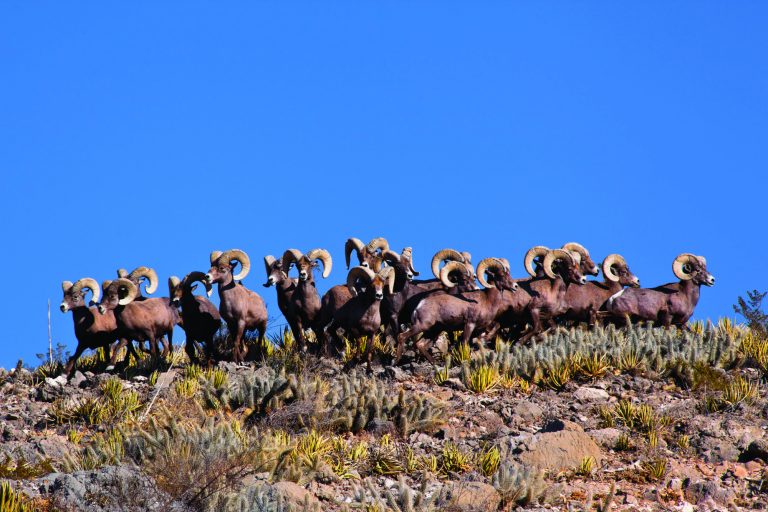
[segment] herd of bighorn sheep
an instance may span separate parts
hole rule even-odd
[[[383,332],[395,341],[395,364],[401,359],[406,343],[412,340],[418,353],[432,362],[431,345],[443,331],[462,331],[462,342],[491,340],[498,335],[524,343],[556,326],[615,324],[621,326],[634,322],[650,322],[657,326],[685,328],[699,300],[700,286],[715,284],[704,257],[685,253],[674,258],[672,271],[679,281],[644,289],[621,254],[610,254],[599,267],[581,244],[569,243],[558,249],[536,246],[526,252],[523,262],[529,277],[514,280],[507,258],[486,258],[474,266],[469,253],[446,248],[436,253],[431,260],[433,279],[417,279],[411,246],[395,253],[384,238],[376,238],[365,244],[355,237],[345,243],[345,259],[348,271],[345,284],[335,285],[321,297],[317,290],[313,270],[322,264],[322,278],[330,277],[333,259],[326,249],[314,249],[305,253],[288,248],[281,257],[265,256],[266,287],[275,286],[278,305],[302,352],[311,347],[325,355],[340,350],[340,330],[350,340]],[[169,297],[144,297],[157,291],[158,277],[152,268],[140,267],[130,272],[120,268],[117,279],[99,283],[93,278],[62,282],[64,297],[59,309],[72,312],[78,346],[65,369],[72,376],[78,359],[86,349],[106,348],[113,366],[122,347],[126,349],[125,363],[136,352],[134,342],[157,357],[161,342],[164,356],[172,350],[173,327],[180,325],[186,334],[186,352],[192,362],[199,362],[200,351],[208,363],[221,356],[214,347],[214,337],[224,320],[230,337],[231,359],[237,363],[262,357],[268,316],[264,300],[243,283],[252,268],[247,253],[233,249],[211,253],[208,272],[192,271],[183,278],[169,277]],[[218,285],[219,307],[194,292],[200,282],[209,298],[214,284]],[[245,331],[258,331],[259,344],[248,344]],[[366,343],[365,359],[370,370],[373,342]],[[317,343],[307,344],[306,330],[313,330]],[[587,280],[587,275],[597,276],[602,269],[603,280]],[[353,252],[360,265],[350,267]]]

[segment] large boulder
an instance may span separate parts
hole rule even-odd
[[[518,459],[525,465],[532,466],[548,470],[557,471],[576,468],[586,457],[593,457],[598,464],[602,462],[604,457],[599,447],[589,435],[583,432],[571,430],[562,430],[562,431],[542,433],[533,436],[519,445],[516,450]]]

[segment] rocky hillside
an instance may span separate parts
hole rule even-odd
[[[522,347],[499,341],[487,348],[456,346],[435,367],[409,356],[401,367],[389,366],[389,346],[375,340],[380,362],[369,375],[355,363],[355,351],[348,346],[342,361],[296,354],[287,335],[264,363],[240,367],[225,362],[206,370],[186,363],[181,351],[160,364],[144,359],[117,373],[106,373],[100,353],[83,360],[82,369],[68,383],[57,365],[0,372],[0,509],[11,511],[339,511],[641,510],[761,509],[768,507],[768,481],[764,480],[768,450],[764,373],[768,368],[768,342],[743,329],[726,322],[687,333],[647,329],[555,332],[540,343]],[[438,345],[448,353],[446,339]]]

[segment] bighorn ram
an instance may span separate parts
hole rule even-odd
[[[117,274],[118,278],[125,278],[130,280],[138,287],[138,294],[135,301],[142,301],[146,299],[142,294],[141,286],[140,285],[143,278],[146,284],[145,289],[146,294],[150,295],[155,292],[159,282],[156,272],[151,268],[144,266],[139,266],[129,273],[126,269],[118,269]]]
[[[225,252],[217,251],[212,252],[210,256],[211,267],[205,277],[206,282],[210,284],[217,283],[220,300],[219,310],[233,338],[233,358],[236,363],[244,361],[248,348],[242,340],[246,330],[259,330],[259,349],[263,348],[265,341],[264,337],[267,325],[267,309],[261,297],[238,282],[245,278],[250,270],[250,260],[245,252],[237,249],[233,249]],[[237,261],[241,264],[240,274],[232,275]]]
[[[580,268],[581,259],[578,254],[565,250],[557,249],[547,252],[541,264],[544,275],[539,277],[531,266],[533,259],[533,254],[540,253],[540,247],[535,247],[527,252],[524,263],[526,269],[533,278],[516,281],[522,291],[531,297],[525,308],[525,314],[522,318],[513,309],[503,316],[502,325],[515,324],[520,327],[526,322],[530,324],[527,332],[519,339],[524,342],[543,331],[542,320],[551,320],[567,311],[566,293],[569,286],[574,285],[584,285],[587,281]]]
[[[474,333],[483,331],[494,323],[504,303],[502,298],[504,291],[514,292],[519,287],[511,278],[508,270],[502,261],[492,258],[486,258],[480,262],[477,268],[477,278],[486,289],[470,291],[457,295],[442,293],[431,294],[422,299],[413,312],[409,329],[399,335],[396,357],[397,362],[402,355],[405,343],[409,338],[422,334],[428,339],[432,339],[442,331],[451,331],[463,328],[463,342],[469,343]],[[447,278],[449,265],[462,265],[458,262],[453,262],[446,265],[441,272],[441,279],[448,289],[456,285]],[[420,353],[432,363],[433,359],[423,342],[419,341],[416,346]],[[486,281],[485,273],[493,270],[491,281]],[[462,270],[468,272],[467,267]]]
[[[372,349],[374,342],[374,337],[381,325],[380,303],[386,293],[390,294],[394,291],[395,273],[391,267],[384,267],[377,274],[366,267],[359,266],[351,269],[347,277],[347,287],[352,296],[335,314],[332,320],[325,328],[325,333],[333,333],[341,327],[349,338],[356,338],[367,336],[366,352],[367,370],[371,370]],[[362,281],[365,290],[358,293],[357,280]]]
[[[379,237],[373,239],[366,245],[360,240],[356,238],[349,238],[345,244],[345,259],[347,268],[350,269],[350,254],[355,251],[361,266],[370,268],[377,272],[380,269],[382,261],[381,253],[389,249],[389,244],[385,238]]]
[[[595,262],[592,259],[588,251],[582,245],[575,242],[570,242],[563,245],[562,249],[574,253],[578,253],[580,258],[580,268],[583,274],[597,276],[599,273],[599,268]]]
[[[172,306],[168,297],[156,298],[149,298],[138,302],[134,300],[138,295],[138,287],[130,279],[119,278],[108,284],[104,291],[104,295],[98,306],[99,312],[104,315],[111,311],[114,315],[120,337],[127,340],[148,341],[150,345],[150,349],[153,357],[157,356],[159,341],[166,335],[168,342],[162,355],[166,355],[173,351],[172,340],[174,327],[180,320],[177,309]],[[154,283],[154,289],[158,285]]]
[[[565,300],[569,308],[561,318],[570,322],[587,322],[590,328],[595,326],[598,312],[610,297],[625,287],[640,287],[640,281],[630,270],[624,258],[618,254],[611,254],[603,261],[602,266],[604,281],[588,281],[585,286],[571,286],[567,288]]]
[[[169,278],[170,301],[173,306],[180,309],[181,320],[180,324],[186,333],[186,339],[185,350],[191,362],[197,363],[196,346],[202,343],[206,357],[209,362],[213,360],[214,350],[213,338],[221,326],[221,317],[217,307],[205,297],[197,296],[193,293],[197,286],[196,282],[201,282],[205,288],[206,294],[209,298],[212,292],[212,286],[206,281],[204,272],[195,271],[189,273],[181,280],[174,275]]]
[[[83,278],[74,283],[67,281],[62,282],[63,298],[60,308],[63,314],[71,310],[73,317],[75,333],[78,343],[74,355],[70,357],[65,367],[65,373],[70,377],[75,373],[77,360],[86,349],[95,349],[104,347],[109,354],[111,344],[118,339],[117,324],[113,312],[103,315],[98,314],[95,306],[89,307],[85,302],[85,297],[88,289],[92,294],[92,304],[99,301],[101,293],[98,283],[93,278]],[[116,349],[110,359],[116,358],[117,353]],[[129,350],[133,350],[133,345],[128,345]]]
[[[295,249],[287,249],[280,260],[268,254],[264,259],[267,275],[267,281],[264,286],[276,286],[278,299],[278,305],[290,327],[298,344],[299,349],[303,351],[306,345],[305,329],[311,328],[317,336],[322,328],[318,323],[321,304],[321,300],[317,291],[312,271],[319,265],[318,260],[323,266],[322,278],[327,278],[330,274],[332,267],[332,259],[330,253],[323,249],[314,249],[304,254]],[[292,264],[298,269],[298,280],[291,279],[288,275]]]
[[[400,330],[400,325],[409,324],[412,312],[416,306],[427,294],[444,291],[452,294],[456,294],[477,289],[474,280],[475,269],[471,264],[469,253],[460,253],[452,249],[444,249],[438,252],[433,256],[431,267],[436,279],[428,280],[412,280],[413,276],[418,274],[414,269],[412,262],[412,249],[407,246],[400,255],[392,251],[384,251],[383,256],[386,263],[395,269],[395,293],[386,297],[382,303],[382,316],[392,335],[396,336]],[[444,273],[446,281],[451,283],[450,287],[445,286],[441,277],[440,262],[445,262],[443,269],[449,269]]]
[[[688,253],[682,253],[673,260],[673,271],[679,282],[665,284],[651,289],[639,288],[622,289],[609,298],[605,308],[611,320],[628,323],[634,321],[652,321],[655,325],[667,327],[674,325],[678,327],[685,328],[699,300],[701,285],[714,286],[715,279],[707,270],[706,258]]]

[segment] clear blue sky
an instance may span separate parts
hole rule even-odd
[[[61,280],[113,278],[117,267],[153,266],[160,275],[164,294],[168,275],[206,269],[211,249],[243,248],[253,259],[253,272],[244,283],[264,295],[271,313],[278,314],[274,289],[264,289],[263,255],[288,248],[328,247],[334,258],[334,272],[321,288],[344,280],[343,243],[347,237],[387,236],[394,248],[413,245],[417,269],[427,275],[430,255],[445,245],[472,252],[476,257],[505,256],[514,262],[513,274],[523,277],[522,257],[528,246],[580,241],[600,260],[611,251],[623,254],[646,286],[672,281],[671,260],[685,250],[706,256],[718,285],[703,290],[697,317],[731,315],[736,296],[749,288],[768,289],[768,274],[746,260],[767,249],[765,207],[768,122],[768,5],[764,2],[663,2],[594,2],[275,2],[214,4],[207,2],[66,5],[60,2],[6,2],[0,9],[0,87],[1,263],[6,281],[0,300],[4,330],[0,344],[0,366],[11,366],[20,356],[30,363],[46,346],[46,300],[51,298],[54,341],[75,345],[71,314],[60,314]]]

